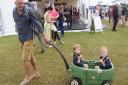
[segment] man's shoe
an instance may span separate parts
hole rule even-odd
[[[25,85],[29,83],[31,79],[30,77],[29,79],[25,79],[19,84],[21,85]]]

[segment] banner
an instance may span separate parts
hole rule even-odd
[[[100,16],[94,16],[94,22],[95,32],[103,32],[103,28]]]

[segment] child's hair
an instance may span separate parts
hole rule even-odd
[[[100,57],[98,58],[102,59],[103,58],[102,53],[103,52],[105,52],[106,55],[108,51],[107,47],[104,46],[100,48]]]
[[[79,48],[81,48],[80,44],[75,44],[73,47],[73,51],[77,48],[81,49]]]
[[[100,48],[100,54],[102,51],[106,52],[107,55],[108,51],[107,47],[104,46]]]

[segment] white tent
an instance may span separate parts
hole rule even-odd
[[[0,0],[0,36],[11,35],[16,34],[15,30],[15,26],[12,13],[13,12],[13,8],[15,7],[14,1],[12,0]]]
[[[106,5],[114,5],[112,4],[119,1],[123,1],[121,0],[90,0],[91,3],[90,6],[96,6],[97,4]]]

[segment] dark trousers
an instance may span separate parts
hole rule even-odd
[[[51,34],[53,40],[54,38],[54,31],[52,29]],[[54,24],[56,28],[58,27],[57,22],[52,23]]]
[[[55,31],[51,30],[51,36],[53,40],[54,38],[54,32]]]
[[[73,27],[72,26],[72,20],[68,21],[67,22],[68,29],[69,28]]]
[[[63,22],[59,22],[59,28],[61,32],[62,37],[64,34],[64,29]]]
[[[118,18],[114,17],[113,20],[114,18],[113,25],[112,31],[116,31],[116,27],[118,22]]]
[[[109,24],[111,21],[111,15],[109,15]]]
[[[60,42],[60,38],[57,31],[54,31],[54,40],[55,42],[57,38]]]

